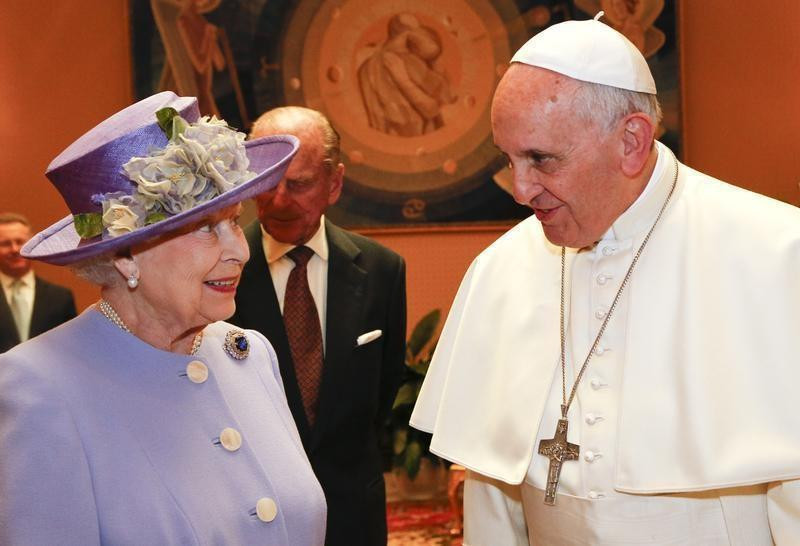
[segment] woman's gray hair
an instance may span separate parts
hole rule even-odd
[[[103,288],[112,287],[123,282],[124,280],[115,266],[113,259],[119,254],[115,252],[111,252],[88,258],[70,265],[69,268],[79,277]]]
[[[591,121],[608,130],[612,129],[617,122],[629,114],[641,112],[647,115],[656,127],[660,124],[662,117],[662,111],[656,95],[628,90],[591,82],[580,82],[572,99],[572,105],[578,115],[586,120]]]

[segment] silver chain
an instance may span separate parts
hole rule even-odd
[[[677,183],[679,166],[677,160],[673,154],[673,159],[675,167],[675,172],[671,188],[654,222],[636,253],[617,292],[582,366],[578,373],[568,399],[566,395],[565,347],[566,343],[565,328],[565,291],[566,249],[562,246],[561,259],[561,295],[560,318],[561,354],[562,386],[562,417],[566,419],[569,408],[577,392],[578,386],[614,311],[639,259],[655,228],[662,216],[674,192]]]
[[[106,300],[102,299],[98,302],[98,309],[108,320],[127,333],[132,333],[131,331],[114,309]],[[203,335],[203,331],[201,331],[194,337],[190,353],[192,355],[196,355],[202,343]]]

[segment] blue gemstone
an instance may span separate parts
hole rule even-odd
[[[238,350],[241,351],[245,351],[248,349],[249,345],[247,338],[243,335],[242,335],[235,337],[235,344]]]

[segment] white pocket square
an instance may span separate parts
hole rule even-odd
[[[363,334],[357,337],[356,342],[357,346],[361,346],[371,342],[377,339],[382,336],[382,330],[378,329],[379,330],[374,330]]]

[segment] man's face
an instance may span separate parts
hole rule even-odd
[[[579,82],[547,70],[513,63],[499,83],[492,104],[492,126],[495,143],[506,156],[513,171],[513,193],[516,201],[531,208],[541,223],[546,237],[553,244],[575,248],[589,246],[599,240],[617,217],[629,206],[628,195],[622,190],[626,180],[619,173],[619,158],[622,151],[621,141],[617,137],[618,128],[609,131],[574,114],[572,99]]]
[[[323,162],[324,156],[324,147],[321,132],[314,127],[300,131],[285,131],[298,137],[300,141],[300,148],[288,168],[285,176],[275,188],[256,197],[259,219],[266,232],[278,241],[289,244],[301,245],[307,242],[318,229],[321,216],[330,204],[335,203],[340,194],[344,167],[340,164],[333,172],[328,172]]]
[[[30,260],[21,257],[19,253],[23,245],[31,238],[30,228],[18,222],[0,224],[0,271],[11,277],[17,278],[21,277],[29,271],[31,267]]]

